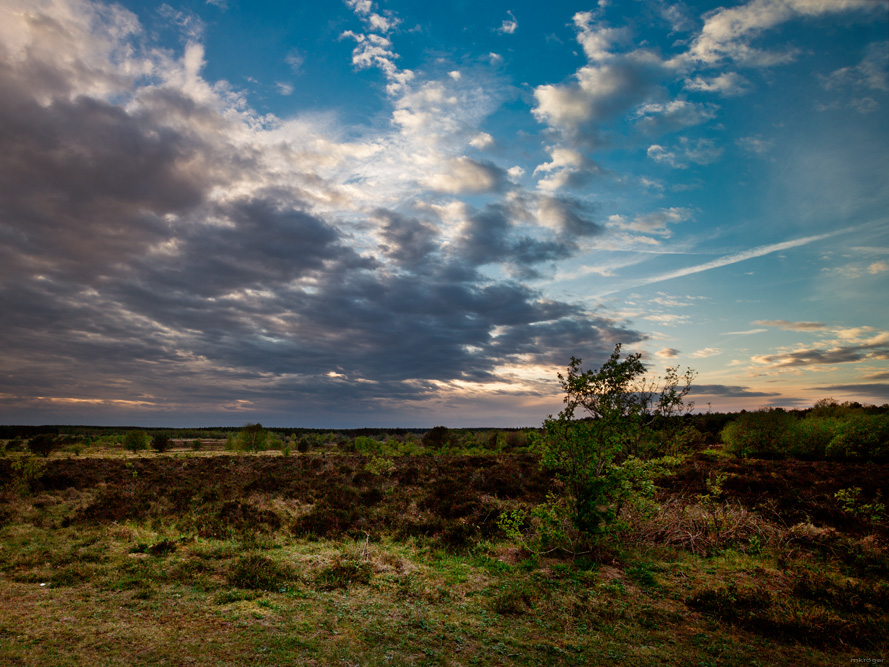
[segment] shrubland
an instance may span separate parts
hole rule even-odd
[[[662,378],[648,378],[639,358],[616,351],[603,367],[587,371],[574,359],[562,379],[566,410],[532,430],[459,429],[327,431],[269,428],[161,430],[47,427],[6,436],[0,468],[0,664],[385,665],[610,665],[616,663],[677,665],[828,665],[885,656],[889,631],[889,524],[885,504],[889,466],[881,457],[880,410],[827,401],[804,413],[765,410],[738,415],[692,414],[686,401],[693,374],[672,369]],[[43,432],[56,444],[45,457],[28,443]],[[167,436],[169,447],[127,449],[126,442],[152,442]]]

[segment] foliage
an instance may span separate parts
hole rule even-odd
[[[444,426],[436,426],[425,433],[422,439],[422,443],[424,447],[428,447],[432,449],[441,449],[450,444],[452,440],[451,434],[448,428]]]
[[[48,434],[38,434],[30,439],[28,443],[28,448],[32,453],[37,454],[46,458],[56,449],[60,446],[60,442],[54,435]]]
[[[862,516],[871,521],[877,521],[886,515],[886,506],[881,500],[879,491],[877,492],[876,497],[872,503],[864,503],[860,497],[863,490],[859,487],[851,487],[837,491],[834,496],[842,505],[845,512],[856,515]]]
[[[574,527],[583,534],[591,536],[620,527],[618,519],[627,502],[652,496],[654,467],[638,458],[641,443],[650,433],[656,420],[668,420],[692,409],[694,405],[685,401],[695,374],[690,368],[681,376],[676,368],[668,369],[663,379],[648,380],[639,352],[622,358],[620,344],[599,370],[581,370],[581,359],[572,357],[566,376],[559,374],[567,405],[557,418],[548,418],[544,423],[540,442],[543,465],[555,471],[563,483]],[[578,407],[589,412],[590,418],[575,419]]]
[[[269,432],[263,429],[260,423],[245,425],[236,436],[230,437],[226,444],[226,448],[235,451],[262,451],[268,449],[269,441]]]
[[[384,456],[373,456],[369,462],[365,466],[365,470],[375,475],[388,475],[395,469],[395,465],[392,459]]]
[[[789,456],[806,459],[821,459],[825,458],[880,461],[889,460],[889,414],[869,414],[859,407],[837,403],[831,399],[822,399],[802,420],[794,413],[776,408],[741,413],[723,428],[721,436],[729,452],[741,457],[778,458]]]
[[[44,474],[46,467],[46,462],[30,455],[26,455],[20,457],[12,463],[11,468],[12,473],[11,486],[20,496],[27,496],[33,489],[36,483]]]
[[[149,443],[149,436],[145,431],[139,430],[130,430],[132,431],[127,431],[123,441],[124,447],[126,450],[134,452],[144,450],[146,449]]]
[[[152,448],[159,453],[162,453],[168,450],[172,445],[172,440],[167,434],[161,433],[157,433],[152,438],[150,443]]]
[[[783,457],[787,451],[791,429],[796,420],[796,416],[779,408],[769,408],[741,414],[724,428],[721,435],[729,452],[742,457],[775,458]]]

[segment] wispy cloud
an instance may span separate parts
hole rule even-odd
[[[820,322],[795,322],[784,320],[759,320],[752,323],[758,325],[770,327],[777,327],[785,330],[796,331],[821,331],[827,328],[825,324]],[[760,331],[765,331],[761,329]]]

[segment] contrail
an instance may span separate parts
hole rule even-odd
[[[810,236],[774,244],[760,246],[747,250],[731,254],[700,264],[660,274],[635,281],[630,285],[625,286],[597,295],[601,297],[622,291],[690,275],[733,264],[762,256],[805,245],[852,231],[857,228],[849,228],[828,233]]]

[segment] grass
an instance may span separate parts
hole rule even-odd
[[[538,481],[527,477],[521,490],[506,484],[516,460],[401,463],[387,476],[364,475],[365,458],[357,457],[323,463],[303,462],[296,482],[262,458],[233,457],[216,468],[178,469],[179,479],[147,462],[137,472],[113,466],[101,474],[76,462],[51,470],[30,497],[3,491],[0,533],[0,664],[23,665],[545,665],[770,665],[779,663],[824,665],[886,655],[888,597],[884,525],[868,526],[865,532],[781,525],[796,509],[786,507],[777,518],[749,507],[741,529],[702,541],[679,538],[706,525],[690,521],[707,515],[686,495],[686,511],[663,512],[658,527],[639,521],[628,535],[591,559],[562,560],[531,556],[484,528],[466,529],[467,539],[456,545],[446,538],[456,525],[477,525],[493,507],[522,501],[509,495],[521,491],[533,499]],[[321,506],[337,529],[304,532],[302,519]],[[353,506],[342,509],[323,490],[351,486]],[[442,469],[445,465],[454,484],[429,485]],[[683,496],[673,491],[663,497],[678,505]],[[124,502],[143,502],[145,506],[122,511]],[[457,500],[435,504],[456,488]]]

